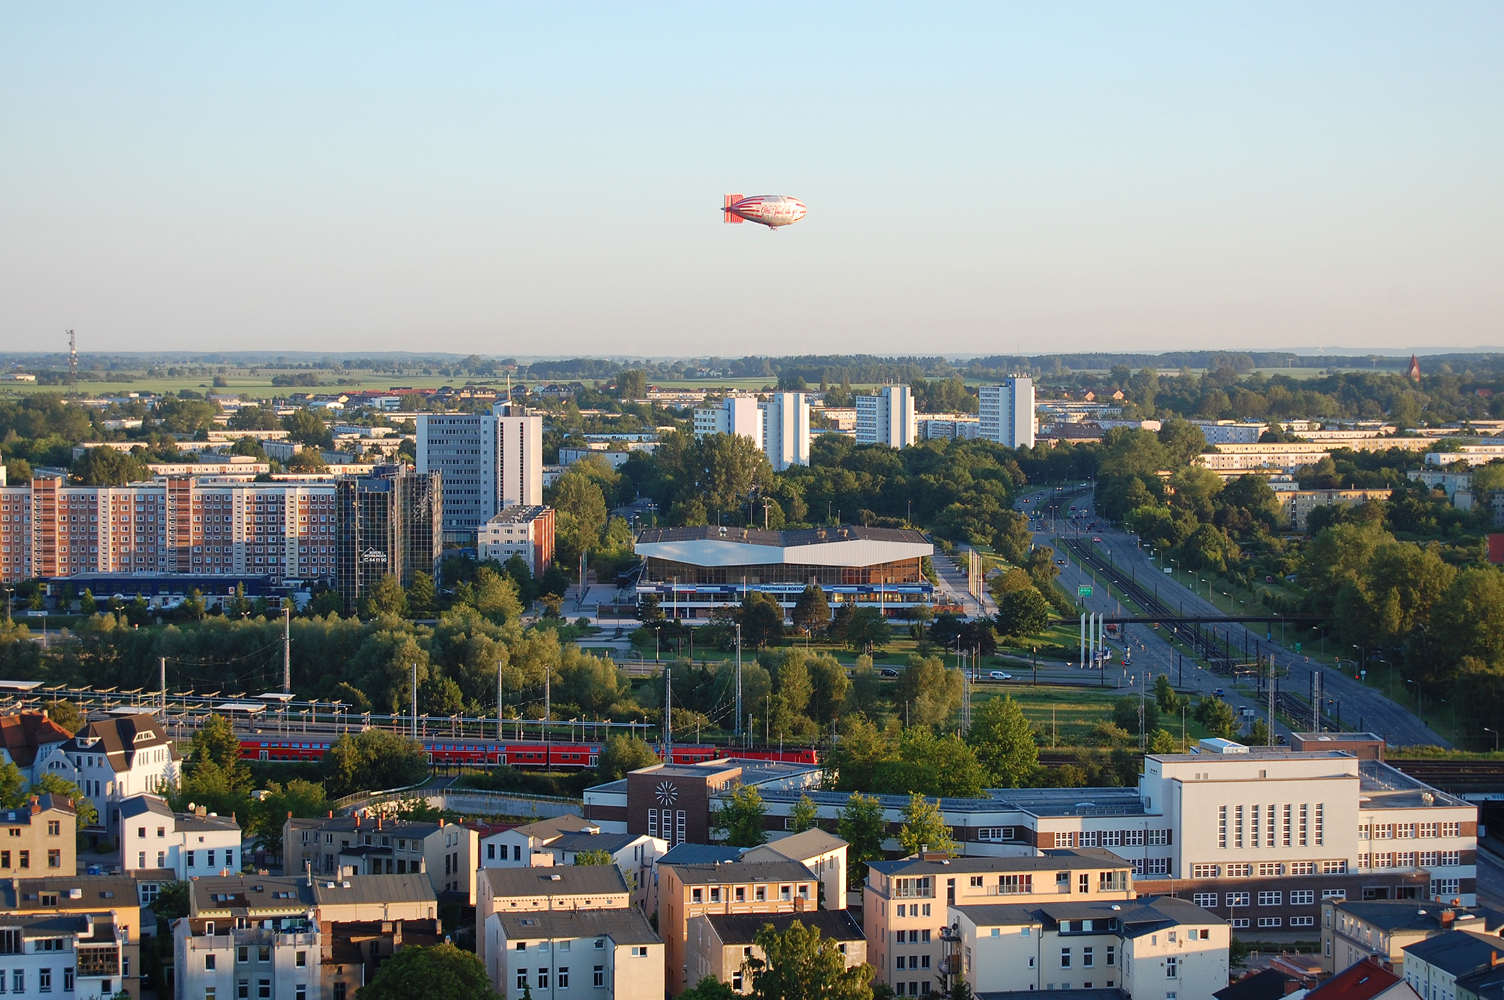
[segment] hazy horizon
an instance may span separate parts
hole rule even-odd
[[[1504,339],[1504,207],[1499,180],[1504,118],[1504,8],[1483,3],[1428,7],[1352,3],[1211,9],[1194,5],[783,6],[746,18],[733,8],[392,7],[11,6],[0,12],[0,184],[0,350],[56,352],[74,327],[81,351],[402,351],[525,356],[966,355],[1190,350],[1489,351]],[[782,232],[720,223],[722,193],[789,193],[809,205],[808,218]]]

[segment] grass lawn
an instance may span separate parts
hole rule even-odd
[[[1010,696],[1018,703],[1025,716],[1043,736],[1041,748],[1057,747],[1062,748],[1081,744],[1093,726],[1105,718],[1110,718],[1115,698],[1121,696],[1113,689],[1048,686],[1009,685],[1005,688],[985,687],[973,693],[973,707],[993,697]],[[1193,743],[1207,735],[1204,729],[1187,714],[1186,721],[1186,736]],[[1178,738],[1181,734],[1180,720],[1163,717],[1160,725]]]

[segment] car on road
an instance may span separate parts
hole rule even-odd
[[[1217,698],[1222,698],[1224,695],[1224,689],[1220,688],[1216,688],[1214,693]]]
[[[994,670],[989,673],[989,678],[992,680],[1001,681],[1012,680],[1012,675],[1011,674],[1001,671]]]
[[[1067,559],[1061,558],[1056,560],[1057,565],[1067,565]]]
[[[1092,541],[1095,543],[1101,543],[1103,539],[1099,536],[1093,536]]]
[[[887,678],[896,678],[898,675],[898,671],[893,668],[882,668],[879,672],[880,676]]]

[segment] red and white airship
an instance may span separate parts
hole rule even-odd
[[[806,215],[807,207],[797,199],[784,195],[760,195],[745,197],[738,193],[724,195],[723,222],[739,224],[745,220],[766,226],[772,231],[799,221]]]

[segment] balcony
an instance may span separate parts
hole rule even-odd
[[[82,946],[77,949],[77,973],[79,977],[92,978],[109,976],[114,977],[120,975],[120,952],[117,946]]]

